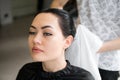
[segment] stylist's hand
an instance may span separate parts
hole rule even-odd
[[[107,51],[120,50],[120,38],[116,39],[110,41],[104,42],[102,46],[99,50],[98,53],[107,52]]]
[[[69,1],[67,0],[53,0],[53,2],[51,4],[51,8],[58,8],[63,9],[63,6]]]

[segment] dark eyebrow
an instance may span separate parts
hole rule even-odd
[[[41,29],[50,28],[54,28],[48,25],[45,26],[41,27]],[[35,29],[36,29],[36,27],[32,25],[30,26]]]
[[[45,26],[41,27],[41,29],[50,28],[54,28],[48,25]]]
[[[32,28],[36,29],[36,27],[31,25]]]

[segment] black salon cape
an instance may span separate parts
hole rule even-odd
[[[42,67],[42,63],[40,62],[35,62],[29,63],[23,66],[20,70],[16,79],[17,80],[94,80],[93,76],[87,71],[81,68],[80,68],[70,65],[70,64],[67,60],[67,65],[64,69],[57,72],[45,72]]]

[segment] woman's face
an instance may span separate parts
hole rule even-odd
[[[41,13],[37,15],[34,19],[31,25],[29,33],[29,44],[30,50],[33,60],[38,61],[43,61],[41,62],[48,61],[52,60],[57,59],[64,55],[64,51],[69,45],[69,43],[65,37],[64,39],[64,37],[61,30],[58,22],[58,18],[54,15],[50,13]]]

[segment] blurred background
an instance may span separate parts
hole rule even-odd
[[[32,21],[33,17],[35,13],[41,10],[49,7],[52,1],[53,0],[0,0],[0,80],[15,80],[16,77],[19,70],[25,63],[30,62],[32,61],[31,56],[30,56],[27,42],[28,32],[29,27]]]

